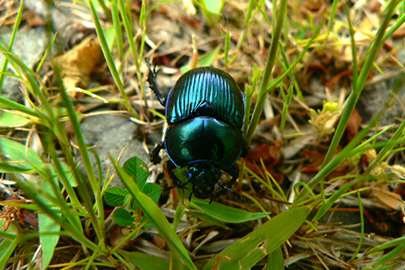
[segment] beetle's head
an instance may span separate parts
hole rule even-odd
[[[207,199],[213,195],[215,189],[215,185],[218,181],[221,176],[221,170],[212,164],[206,163],[198,163],[188,168],[187,172],[186,170],[187,177],[193,186],[193,193],[197,198],[202,199]]]

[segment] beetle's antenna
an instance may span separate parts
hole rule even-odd
[[[153,71],[151,65],[148,58],[145,58],[145,61],[149,70],[149,73],[147,79],[150,88],[154,93],[161,104],[165,107],[166,103],[166,100],[162,95],[159,89],[156,78],[159,71],[157,73],[156,70],[157,65],[154,66]]]
[[[218,181],[217,183],[221,188],[222,189],[216,192],[217,195],[217,193],[222,191],[222,190],[226,190],[230,192],[235,195],[235,196],[239,201],[244,202],[245,202],[245,198],[237,192],[227,187],[227,185],[224,185]],[[212,202],[212,197],[211,200]]]
[[[188,189],[185,186],[189,184],[189,181],[186,182],[181,183],[177,184],[176,184],[172,186],[165,188],[163,192],[165,193],[163,194],[167,194],[169,193],[171,189],[179,187],[180,188]],[[191,192],[189,200],[191,201],[191,197],[192,193]]]

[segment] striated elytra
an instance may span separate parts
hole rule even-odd
[[[165,108],[166,120],[169,126],[166,131],[165,140],[158,145],[151,153],[151,162],[156,163],[160,162],[159,151],[164,148],[170,159],[168,166],[169,170],[179,167],[187,167],[186,176],[188,181],[181,184],[172,172],[171,175],[178,183],[168,188],[181,187],[191,183],[193,187],[192,194],[201,199],[211,198],[211,200],[220,195],[226,190],[233,192],[242,200],[241,196],[229,188],[237,180],[239,172],[234,165],[239,158],[246,156],[247,150],[241,129],[244,121],[244,113],[245,107],[243,94],[234,79],[227,73],[219,69],[208,67],[195,68],[182,75],[171,90],[166,99],[162,96],[156,82],[156,71],[152,70],[148,60],[146,60],[149,70],[148,81],[151,89]],[[232,177],[226,185],[218,181],[224,171]],[[219,190],[214,186],[219,185]]]

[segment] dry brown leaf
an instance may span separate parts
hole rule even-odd
[[[400,165],[392,165],[391,168],[392,172],[400,178],[403,179],[405,179],[405,167],[404,167]]]
[[[395,210],[400,210],[404,209],[405,205],[405,202],[404,202],[399,194],[385,190],[380,189],[376,188],[373,188],[372,191],[373,193],[381,202]]]
[[[255,162],[251,162],[250,160],[246,160],[245,162],[246,166],[256,174],[260,176],[265,177],[265,172],[261,165]],[[282,182],[284,178],[283,174],[276,172],[273,168],[267,167],[265,169],[276,181],[276,182],[280,183]]]
[[[382,6],[382,5],[379,0],[372,0],[370,4],[370,11],[375,12],[380,12],[380,10]]]
[[[0,219],[3,219],[4,223],[4,226],[3,231],[7,230],[11,222],[15,220],[19,222],[24,225],[28,223],[35,227],[38,227],[38,219],[37,215],[32,213],[28,210],[20,207],[18,206],[8,205],[7,203],[9,202],[14,203],[27,204],[27,201],[24,199],[20,199],[16,196],[12,198],[7,200],[0,204],[4,206],[1,212],[0,213]]]
[[[98,40],[93,36],[91,36],[81,42],[81,43],[65,54],[56,58],[57,63],[60,65],[62,72],[62,80],[66,89],[71,91],[68,92],[72,97],[77,98],[84,94],[73,90],[73,89],[77,87],[82,88],[86,88],[90,81],[90,75],[97,66],[102,62],[103,56],[101,48]]]
[[[393,34],[392,37],[395,39],[399,39],[404,37],[405,35],[405,25],[401,25]]]
[[[322,6],[324,4],[323,1],[315,0],[307,0],[309,1],[305,1],[304,6],[305,4],[305,7],[312,11],[318,11]]]
[[[279,183],[283,181],[283,175],[275,171],[272,167],[279,163],[281,156],[281,149],[283,145],[281,142],[274,142],[270,145],[266,144],[262,144],[252,149],[249,153],[245,160],[247,167],[259,175],[264,175],[264,171],[261,165],[261,159],[266,167],[265,168],[273,177]]]
[[[360,128],[360,126],[362,122],[362,118],[360,114],[356,108],[353,112],[353,113],[350,118],[346,128],[347,132],[347,137],[350,142],[356,135],[357,135]]]
[[[375,30],[375,24],[379,25],[378,24],[380,20],[379,18],[374,16],[375,15],[371,15],[369,16],[365,16],[362,21],[358,27],[359,31],[355,33],[355,40],[359,42],[362,41],[366,41],[370,40],[373,35],[374,37],[374,33],[373,30]],[[373,17],[373,20],[376,20],[374,21],[372,21],[370,17]]]
[[[326,82],[325,86],[330,89],[333,90],[334,88],[339,82],[342,78],[343,77],[350,76],[354,73],[353,72],[352,70],[346,70],[342,72],[339,72],[341,73],[335,75],[333,78]]]
[[[307,149],[302,150],[299,155],[306,158],[309,162],[309,164],[307,164],[300,168],[300,172],[306,173],[313,174],[318,172],[324,158],[324,154],[320,153],[319,151]]]
[[[45,23],[44,19],[40,16],[32,12],[29,12],[27,16],[27,21],[31,28],[32,27],[43,26]]]
[[[283,145],[281,142],[274,142],[270,144],[272,145],[267,144],[263,144],[259,145],[251,150],[246,158],[247,159],[258,164],[260,164],[261,160],[263,160],[263,162],[266,166],[271,167],[272,167],[278,163],[280,159],[281,153],[281,149]]]

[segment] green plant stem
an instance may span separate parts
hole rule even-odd
[[[267,93],[271,91],[275,87],[287,76],[289,75],[289,74],[300,61],[305,54],[308,50],[316,38],[323,25],[322,21],[319,26],[314,33],[312,37],[294,62],[283,74],[273,81],[267,89],[266,88]],[[261,112],[263,108],[263,106],[262,105],[261,111],[256,111],[256,107],[253,114],[252,121],[249,127],[250,132],[245,136],[245,140],[249,145],[251,141],[256,127],[261,114]],[[255,120],[256,125],[252,125],[253,120],[253,118],[254,120],[256,116],[259,119]]]
[[[293,81],[293,85],[296,93],[297,98],[302,101],[304,101],[304,98],[302,93],[298,82],[294,76],[293,72],[291,71],[288,76]],[[277,58],[282,66],[286,70],[290,68],[290,64],[289,64],[287,56],[284,50],[283,44],[280,41],[279,46],[279,48],[283,58],[284,64]]]
[[[359,151],[365,150],[358,147],[356,149],[356,145],[358,145],[368,133],[379,121],[386,109],[390,107],[394,96],[397,96],[397,92],[399,91],[400,87],[393,88],[393,93],[390,94],[385,103],[384,108],[373,117],[364,129],[363,129],[351,140],[341,152],[337,154],[335,158],[334,158],[321,169],[308,184],[308,186],[311,190],[321,181],[327,176],[348,157]],[[294,204],[298,203],[304,200],[309,193],[307,189],[303,189],[298,195]],[[397,145],[398,141],[389,142],[385,143],[383,147],[391,147],[391,145]],[[372,148],[378,148],[375,144]]]
[[[335,133],[326,155],[322,164],[322,168],[325,167],[328,162],[330,162],[333,156],[334,155],[346,128],[350,118],[354,110],[363,88],[374,61],[379,50],[383,43],[383,39],[385,31],[388,25],[397,3],[397,0],[391,0],[387,7],[387,11],[379,28],[378,29],[376,36],[370,47],[369,53],[367,55],[361,72],[358,78],[356,88],[353,89],[338,125]]]
[[[42,200],[35,191],[35,190],[29,182],[19,181],[19,185],[29,197],[33,199],[41,210],[48,216],[61,225],[71,236],[84,245],[88,247],[93,250],[97,250],[98,246],[81,234],[77,233],[77,231],[71,227],[64,217],[60,217],[57,211],[54,211],[52,208],[47,206],[47,202],[42,201]],[[106,252],[100,252],[105,255],[106,255]]]
[[[115,64],[105,36],[95,8],[91,0],[89,0],[89,4],[96,29],[97,35],[99,39],[101,47],[109,68],[112,75],[119,91],[120,91],[121,95],[123,99],[123,104],[131,114],[131,115],[137,119],[139,119],[139,116],[132,106],[126,93],[121,79]]]
[[[207,21],[207,23],[210,28],[214,28],[215,26],[210,13],[208,9],[205,4],[205,1],[203,0],[202,1],[196,2],[200,7],[202,12],[204,15],[204,16]],[[216,0],[219,1],[223,1],[221,0]]]
[[[177,255],[176,259],[178,263],[187,268],[181,268],[184,269],[197,269],[180,239],[166,219],[160,209],[155,204],[152,199],[142,192],[138,186],[128,174],[122,169],[114,158],[111,155],[110,158],[122,182],[141,208],[144,214],[148,217],[167,244],[171,248],[171,253]]]
[[[405,2],[403,2],[403,5],[400,11],[400,16],[397,20],[397,22],[393,25],[391,27],[385,34],[383,39],[384,43],[398,28],[402,26],[405,21],[405,13],[404,15],[405,9]]]
[[[108,21],[111,21],[111,15],[109,10],[105,4],[105,1],[103,0],[97,0],[99,4],[107,18]]]
[[[242,32],[240,33],[239,38],[237,43],[236,48],[238,51],[241,50],[242,46],[248,30],[249,24],[250,26],[250,21],[253,9],[257,1],[253,0],[249,0],[249,4],[248,8],[246,12],[243,28]]]
[[[359,204],[360,215],[361,227],[361,237],[357,248],[355,252],[349,261],[356,259],[358,253],[360,252],[361,248],[364,238],[364,217],[362,204],[361,195],[359,191],[357,189],[357,193]]]
[[[273,30],[273,36],[266,63],[262,80],[259,91],[258,98],[253,114],[253,116],[246,135],[245,139],[248,145],[250,144],[253,137],[254,132],[258,123],[269,91],[267,89],[271,78],[271,74],[276,58],[278,47],[279,40],[281,35],[284,17],[286,15],[287,5],[287,0],[281,0],[279,9],[277,15],[277,19],[276,24]]]
[[[133,269],[132,265],[130,265],[126,259],[127,258],[123,258],[118,252],[113,252],[115,253],[111,253],[116,257],[117,257],[118,260],[128,268],[126,269]]]
[[[403,255],[405,251],[405,243],[401,243],[392,250],[387,254],[386,254],[381,258],[376,261],[373,265],[373,268],[376,269],[394,269],[393,264],[391,268],[389,266],[382,268],[375,268],[383,264],[393,262],[395,258],[396,258]]]
[[[16,64],[21,68],[22,72],[27,80],[27,87],[31,87],[32,91],[38,98],[42,106],[45,111],[45,114],[39,114],[44,121],[46,126],[50,128],[56,135],[60,141],[65,154],[68,160],[72,160],[72,156],[70,148],[70,144],[65,131],[62,125],[59,120],[55,115],[52,109],[52,107],[44,93],[41,89],[46,89],[48,88],[44,85],[41,81],[38,75],[27,66],[24,62],[20,60],[17,56],[10,52],[6,52],[4,55],[9,58],[12,62]],[[0,50],[4,52],[6,50],[0,45]],[[41,83],[41,88],[39,86],[36,79]],[[25,108],[22,112],[28,112]]]
[[[384,243],[372,248],[366,252],[364,253],[367,254],[372,254],[372,253],[380,251],[386,249],[391,248],[400,244],[405,243],[405,237],[401,237],[394,239],[388,242]]]
[[[38,121],[42,121],[41,118],[42,115],[31,109],[25,106],[10,100],[2,96],[0,96],[0,105],[2,105],[2,108],[11,108],[14,110],[16,110],[24,113],[33,117],[38,118]],[[44,125],[46,124],[44,123],[43,123]]]
[[[115,247],[110,250],[111,255],[112,254],[118,251],[122,245],[123,245],[132,239],[135,235],[139,233],[149,221],[148,219],[137,226],[132,232],[125,236],[125,238],[120,241]]]
[[[52,41],[48,44],[47,48],[40,61],[36,68],[35,72],[38,73],[39,73],[43,65],[43,64],[47,58],[47,57],[53,46],[57,36],[57,34],[54,34]]]
[[[330,16],[328,22],[327,28],[327,32],[328,36],[331,31],[333,27],[335,15],[336,15],[337,8],[339,1],[340,0],[334,0],[333,3]]]
[[[339,122],[334,136],[326,154],[322,164],[322,169],[330,161],[335,153],[338,146],[351,116],[356,106],[358,100],[362,91],[367,78],[377,54],[383,43],[384,34],[396,6],[397,0],[392,0],[389,4],[383,20],[378,29],[375,39],[371,45],[362,69],[358,78],[356,88],[353,89],[346,106],[343,111],[342,117]]]
[[[129,21],[128,15],[126,11],[125,6],[124,0],[118,0],[118,3],[121,16],[130,46],[134,59],[135,64],[137,71],[137,76],[138,80],[141,90],[142,98],[146,97],[145,96],[145,92],[144,85],[143,82],[142,84],[143,78],[141,71],[140,62],[138,56],[138,52],[134,40],[132,27]]]
[[[0,236],[2,239],[6,239],[13,240],[17,238],[18,236],[14,234],[10,233],[4,232],[0,230]]]
[[[124,53],[123,50],[123,39],[120,21],[119,18],[119,14],[118,10],[117,3],[116,1],[110,1],[111,5],[111,10],[114,28],[115,33],[116,37],[117,46],[119,59],[122,60],[123,58]]]
[[[145,45],[146,35],[146,27],[147,23],[146,12],[146,7],[145,0],[143,0],[142,3],[141,12],[139,20],[139,26],[141,30],[142,28],[142,38],[140,43],[139,58],[138,56],[139,60],[138,62],[139,67],[138,71],[141,76],[143,74],[140,72],[140,68],[142,63]],[[141,84],[141,87],[143,93],[144,91],[144,84]]]
[[[15,22],[10,40],[8,48],[8,52],[9,50],[11,53],[14,44],[19,26],[21,22],[23,6],[24,2],[25,1],[21,0],[20,3],[20,5]],[[3,86],[5,78],[6,77],[4,73],[7,71],[8,63],[8,58],[5,57],[1,70],[0,75],[0,95],[2,92]]]
[[[349,28],[350,35],[351,41],[351,46],[353,66],[353,86],[352,84],[353,89],[357,89],[358,72],[357,53],[355,37],[355,35],[351,19],[350,18],[350,13],[348,9],[346,4],[344,4],[343,7],[347,17]]]
[[[46,113],[50,118],[46,119],[49,120],[52,118],[53,112],[51,107],[45,95],[41,90],[35,79],[39,76],[34,72],[20,59],[14,54],[6,51],[5,56],[6,57],[13,62],[18,65],[21,69],[21,70],[28,82],[28,86],[30,86],[33,92],[39,99]],[[0,49],[4,52],[4,48],[0,45]]]
[[[252,101],[252,97],[254,94],[261,75],[261,71],[258,71],[258,66],[254,65],[252,74],[250,78],[250,83],[247,88],[246,86],[245,101],[245,114],[244,119],[243,134],[247,135],[248,126],[251,110]]]
[[[60,86],[61,95],[69,116],[75,136],[77,145],[79,146],[79,151],[81,155],[83,164],[87,173],[88,178],[92,188],[95,195],[95,201],[97,208],[97,217],[92,209],[90,197],[85,189],[85,184],[81,181],[80,177],[77,177],[79,184],[79,190],[84,200],[85,205],[101,245],[102,250],[106,250],[105,243],[105,234],[104,213],[103,200],[101,196],[101,191],[98,185],[94,170],[83,134],[81,131],[80,125],[76,114],[74,108],[73,104],[66,92],[62,82]],[[54,72],[57,79],[61,82],[60,70],[58,66],[54,64]]]
[[[63,185],[66,189],[68,195],[71,201],[76,208],[82,209],[81,203],[78,198],[75,191],[74,190],[66,176],[65,171],[64,173],[63,168],[56,151],[51,143],[51,140],[49,135],[48,137],[48,142],[50,146],[50,151],[54,167],[58,175],[59,179],[62,183]],[[75,225],[77,229],[82,228],[79,217],[77,215],[75,220],[74,218],[71,223],[77,222]],[[72,211],[69,209],[64,209],[69,213]]]
[[[285,94],[283,88],[281,88],[281,92],[283,96],[283,101],[284,101],[280,123],[280,132],[284,132],[285,125],[287,117],[288,111],[288,109],[293,97],[293,87],[295,79],[293,79],[293,83],[290,84],[287,94]]]
[[[391,152],[394,145],[390,145],[390,143],[397,141],[402,135],[403,137],[403,132],[405,128],[405,121],[402,121],[402,122],[391,138],[388,141],[386,146],[382,149],[381,150],[365,172],[366,173],[370,173],[381,161],[383,159]],[[401,91],[399,90],[404,88],[403,87],[405,83],[405,73],[403,72],[399,74],[397,78],[398,78],[395,82],[393,87],[394,91]],[[394,99],[394,94],[391,94],[389,98],[389,102],[388,106],[393,103]]]

